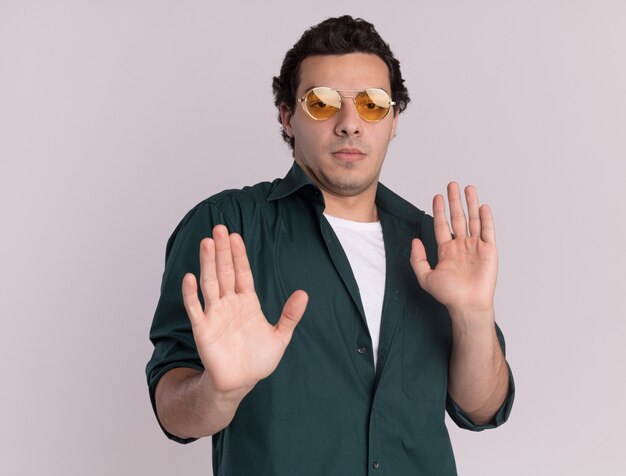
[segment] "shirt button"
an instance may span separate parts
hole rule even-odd
[[[372,464],[372,468],[376,470],[377,469],[378,469],[380,465],[379,464],[377,461],[374,461]]]
[[[366,352],[366,347],[362,345],[361,345],[357,347],[357,351],[362,354]]]

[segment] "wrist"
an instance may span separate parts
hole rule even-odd
[[[213,401],[216,405],[223,406],[228,406],[233,404],[237,404],[251,391],[254,386],[239,387],[232,389],[224,389],[217,387],[208,372],[205,371],[198,375],[198,384],[203,390],[203,392],[208,399],[207,401]]]
[[[495,332],[495,311],[492,305],[484,308],[470,308],[466,307],[461,309],[449,308],[448,309],[452,324],[453,332],[459,332],[465,334],[482,334]]]

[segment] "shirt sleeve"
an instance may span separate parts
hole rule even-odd
[[[507,361],[507,365],[509,376],[509,385],[507,394],[503,403],[496,413],[491,421],[487,423],[479,425],[475,424],[471,419],[448,394],[446,402],[446,410],[453,421],[461,428],[473,431],[481,431],[487,429],[495,428],[506,422],[512,409],[515,393],[515,386],[510,366]],[[505,341],[502,332],[496,323],[496,332],[504,356],[505,354]]]
[[[182,281],[185,274],[191,271],[199,280],[199,247],[202,239],[211,236],[213,227],[218,224],[224,224],[232,231],[236,231],[230,225],[221,211],[208,200],[199,204],[186,215],[174,231],[167,242],[165,268],[162,280],[161,293],[150,330],[150,339],[154,346],[153,354],[146,367],[146,374],[152,406],[158,421],[158,415],[156,411],[155,392],[156,384],[163,374],[176,367],[187,367],[203,371],[203,366],[197,351],[190,324],[182,299]],[[167,437],[180,443],[189,443],[196,439],[181,439],[167,432],[159,421],[160,425]],[[199,297],[203,305],[201,293]]]

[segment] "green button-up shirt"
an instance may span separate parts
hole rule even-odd
[[[411,239],[418,236],[424,243],[432,266],[436,264],[437,253],[432,218],[379,183],[375,200],[383,231],[387,267],[377,367],[374,363],[372,345],[359,290],[344,251],[323,213],[325,205],[321,192],[295,163],[285,178],[237,190],[222,192],[200,203],[185,216],[168,242],[161,294],[149,337],[156,347],[146,370],[153,407],[156,382],[165,372],[175,367],[202,368],[182,300],[181,285],[184,274],[191,271],[199,277],[199,244],[218,222],[243,235],[261,305],[269,322],[275,323],[289,294],[300,288],[309,294],[309,304],[276,371],[258,384],[242,401],[230,425],[213,436],[213,467],[215,476],[343,475],[456,475],[455,461],[444,419],[445,409],[459,426],[472,430],[496,427],[508,418],[514,395],[512,375],[507,398],[491,424],[475,426],[447,394],[448,369],[451,350],[451,326],[448,310],[420,288],[409,262]],[[170,438],[183,443],[190,441],[169,434]],[[504,347],[501,331],[497,329],[499,340]]]

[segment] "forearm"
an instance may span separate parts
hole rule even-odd
[[[448,391],[451,397],[468,415],[475,424],[484,424],[489,422],[503,403],[507,393],[509,381],[508,369],[496,334],[493,310],[491,309],[479,319],[475,319],[476,316],[470,316],[451,313],[453,345],[449,373]]]
[[[198,438],[215,434],[224,428],[231,422],[242,399],[249,391],[242,390],[226,394],[215,391],[212,387],[205,373],[191,368],[175,368],[164,374],[159,381],[155,390],[155,395],[158,418],[165,429],[172,434],[181,438]]]

